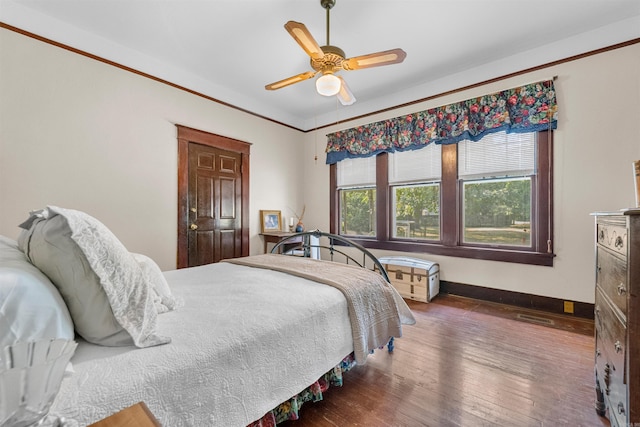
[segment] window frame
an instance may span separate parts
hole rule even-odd
[[[541,131],[537,132],[536,159],[537,171],[533,179],[531,220],[532,226],[531,248],[511,248],[476,245],[470,246],[462,244],[463,221],[461,210],[461,183],[457,175],[457,144],[442,145],[441,205],[440,209],[441,239],[439,243],[391,238],[391,188],[388,181],[388,153],[378,154],[376,160],[376,199],[377,225],[375,238],[356,236],[348,237],[366,248],[415,253],[429,253],[447,256],[547,266],[553,266],[553,167],[553,131]],[[330,231],[339,235],[339,192],[337,188],[337,165],[333,163],[330,167]]]

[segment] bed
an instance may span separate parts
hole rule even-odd
[[[71,337],[79,343],[71,362],[71,374],[64,379],[50,413],[87,425],[143,400],[157,419],[165,426],[240,426],[273,424],[283,407],[297,406],[301,393],[328,376],[340,378],[341,372],[356,363],[365,364],[367,355],[401,334],[402,325],[415,323],[409,308],[389,283],[383,268],[371,253],[343,238],[319,232],[301,234],[282,252],[297,256],[266,254],[160,273],[154,262],[145,256],[128,253],[98,220],[78,211],[52,207],[31,214],[17,243],[0,238],[0,254],[19,250],[38,280],[49,279],[55,286],[47,288],[47,306],[63,303],[60,312],[41,322],[50,328],[36,338]],[[74,263],[79,256],[84,264],[71,268],[74,277],[92,270],[115,318],[108,331],[81,330],[82,315],[94,323],[104,312],[72,301],[79,296],[55,283],[63,280],[60,265]],[[65,245],[50,236],[65,233],[69,248],[58,259],[49,252]],[[123,279],[147,285],[141,290],[118,290],[116,281]],[[34,325],[27,325],[23,339],[35,339]],[[112,273],[124,264],[132,267],[121,275]],[[156,312],[140,322],[138,317],[147,311]],[[312,249],[310,236],[314,242],[328,241]],[[94,249],[96,256],[79,254]],[[107,265],[102,273],[95,263]],[[103,328],[103,320],[92,328]],[[71,333],[68,318],[74,319]],[[15,340],[19,331],[8,338]],[[312,399],[319,398],[315,389]],[[309,254],[319,254],[315,260]],[[43,237],[37,238],[39,228]]]

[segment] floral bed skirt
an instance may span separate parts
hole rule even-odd
[[[271,427],[288,420],[299,420],[299,411],[303,404],[310,401],[314,402],[321,401],[323,397],[322,393],[326,391],[331,385],[336,386],[342,386],[343,383],[342,374],[348,371],[356,364],[354,356],[352,353],[346,357],[336,366],[304,390],[278,406],[266,414],[260,419],[250,424],[246,427]]]

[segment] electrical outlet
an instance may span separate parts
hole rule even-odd
[[[574,312],[574,302],[570,301],[564,301],[564,313],[568,313],[573,314]]]

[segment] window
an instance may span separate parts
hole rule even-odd
[[[552,244],[552,148],[551,131],[517,134],[493,133],[476,142],[466,141],[443,146],[432,144],[420,150],[380,154],[374,157],[345,160],[331,166],[331,231],[346,235],[369,248],[425,253],[551,266],[553,261]],[[339,186],[337,175],[355,175],[360,178],[341,179]]]
[[[440,220],[439,216],[440,194],[440,188],[439,183],[397,186],[392,186],[392,198],[394,202],[393,209],[394,214],[393,218],[392,237],[397,238],[409,238],[421,240],[428,240],[439,241],[440,237]]]
[[[389,166],[388,171],[388,180],[392,195],[392,215],[391,238],[404,238],[431,241],[440,241],[440,191],[441,169],[441,145],[431,144],[429,146],[416,150],[392,153],[388,155]]]
[[[472,181],[462,181],[462,188],[463,242],[467,244],[481,244],[499,246],[519,246],[526,248],[531,246],[530,234],[531,230],[531,181],[529,177],[515,179],[491,179]]]
[[[337,172],[337,183],[340,195],[340,234],[356,236],[375,236],[377,214],[376,207],[376,161],[375,156],[355,159],[344,159]]]
[[[461,185],[463,230],[462,239],[463,244],[476,244],[498,246],[518,246],[522,248],[531,248],[531,210],[532,182],[536,169],[535,155],[536,133],[520,133],[510,134],[500,132],[487,135],[479,142],[461,141],[458,145],[458,175]]]

